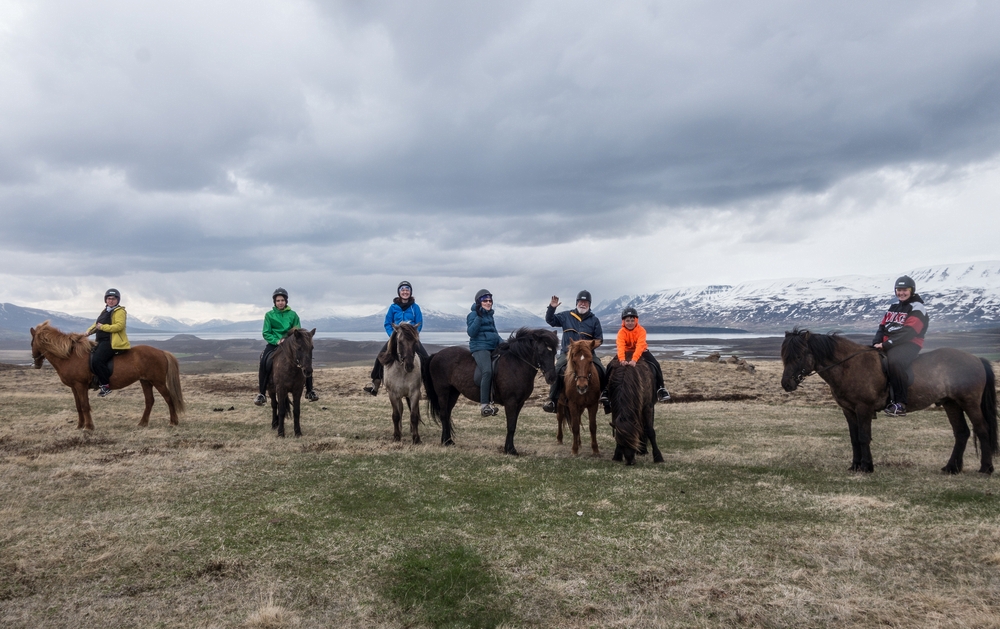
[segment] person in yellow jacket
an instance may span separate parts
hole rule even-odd
[[[105,308],[100,314],[95,323],[87,331],[87,335],[96,334],[97,345],[92,353],[91,360],[92,369],[97,377],[100,388],[98,393],[99,397],[106,397],[110,392],[110,379],[111,375],[107,367],[107,363],[112,357],[130,349],[130,345],[126,333],[127,312],[120,304],[121,295],[118,290],[112,288],[105,292]]]

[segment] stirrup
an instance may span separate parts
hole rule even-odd
[[[373,396],[376,396],[378,392],[381,383],[376,383],[373,380],[372,382],[364,386],[363,390]]]
[[[262,406],[264,405],[266,401],[266,397],[264,394],[258,393],[255,399],[254,400],[254,404],[258,406]]]
[[[884,411],[887,416],[896,417],[901,417],[906,416],[906,409],[904,404],[900,403],[893,403],[886,407]]]
[[[102,385],[99,387],[98,396],[101,397],[106,397],[112,392],[109,385]]]
[[[542,411],[550,413],[556,413],[556,403],[551,400],[547,400],[542,407]]]
[[[658,400],[660,402],[666,402],[671,400],[671,397],[669,393],[665,388],[661,387],[657,392]]]
[[[305,397],[308,401],[318,401],[319,399],[318,393],[317,395],[314,390],[311,390],[306,392]]]

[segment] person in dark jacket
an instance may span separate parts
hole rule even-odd
[[[269,358],[292,329],[301,327],[299,317],[288,305],[288,292],[279,286],[272,294],[273,308],[265,314],[262,331],[262,335],[267,343],[259,358],[259,392],[254,401],[255,405],[262,406],[266,401],[266,388],[270,373],[267,363]],[[306,392],[305,397],[310,401],[316,401],[320,398],[313,388],[313,375],[306,377]]]
[[[96,321],[87,331],[87,335],[96,334],[97,345],[92,352],[91,365],[99,384],[98,396],[103,398],[111,393],[110,380],[111,375],[108,371],[107,364],[114,356],[131,349],[126,333],[127,312],[120,304],[120,292],[112,287],[105,292],[105,306]]]
[[[488,290],[483,289],[477,292],[471,311],[467,316],[467,332],[470,338],[469,347],[481,374],[480,391],[480,405],[481,415],[485,417],[497,415],[499,410],[492,401],[492,352],[501,342],[501,337],[497,331],[494,319],[493,302],[493,296]]]
[[[556,314],[555,310],[561,303],[557,296],[553,296],[547,309],[545,319],[550,326],[562,328],[561,352],[555,363],[557,378],[550,388],[549,399],[542,407],[544,411],[554,413],[559,396],[562,390],[564,375],[568,358],[567,353],[570,342],[580,340],[598,340],[596,347],[603,343],[603,334],[599,318],[589,309],[592,301],[590,292],[584,290],[577,293],[576,308]],[[594,351],[593,362],[598,368],[601,390],[606,387],[606,376],[604,366]]]
[[[397,287],[397,296],[387,311],[384,321],[384,328],[388,337],[391,337],[394,330],[393,326],[404,322],[412,324],[419,333],[422,329],[423,320],[421,311],[414,299],[410,282],[403,280]],[[374,396],[378,393],[384,374],[384,367],[376,356],[371,375],[371,383],[364,386],[363,390]],[[421,359],[422,369],[428,360],[428,355],[422,344],[418,343],[416,350]],[[386,350],[388,346],[388,340],[380,349],[379,354]]]
[[[898,417],[906,415],[906,408],[910,367],[922,348],[929,321],[926,308],[921,297],[915,293],[915,283],[913,279],[904,275],[897,279],[894,287],[897,301],[890,305],[883,318],[872,342],[873,347],[882,350],[886,355],[888,362],[888,376],[891,394],[890,404],[885,409],[886,415]]]

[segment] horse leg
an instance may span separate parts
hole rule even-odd
[[[278,418],[277,435],[280,439],[285,437],[285,421],[288,411],[288,392],[284,390],[279,391],[276,387],[276,392],[279,396],[278,403]]]
[[[842,410],[848,424],[852,448],[852,463],[849,470],[853,472],[862,471],[860,467],[862,454],[859,436],[859,430],[857,418],[859,416],[854,411],[844,408]]]
[[[419,398],[419,390],[412,400],[409,396],[406,398],[410,413],[411,436],[413,445],[417,445],[421,443],[419,432],[420,413],[419,408],[420,396]]]
[[[599,405],[595,404],[588,408],[589,424],[591,439],[592,452],[594,456],[600,456],[597,440],[597,420],[596,422],[598,406]]]
[[[646,435],[650,443],[653,454],[653,463],[663,463],[664,459],[661,452],[657,447],[654,425],[654,408],[651,404],[647,409],[644,424],[646,428]]]
[[[868,409],[864,414],[858,413],[858,435],[861,452],[861,458],[859,470],[866,473],[874,473],[874,468],[873,459],[870,447],[871,437],[871,426],[873,414],[872,409]]]
[[[449,387],[445,395],[441,395],[441,391],[438,391],[438,397],[443,403],[441,410],[440,418],[442,429],[441,444],[447,446],[451,446],[455,445],[452,435],[452,421],[451,414],[460,394],[456,389]]]
[[[151,410],[154,403],[153,390],[152,384],[146,380],[140,380],[141,385],[144,397],[145,406],[143,414],[138,425],[140,427],[144,427],[148,426]]]
[[[981,457],[981,466],[979,472],[987,475],[992,474],[994,470],[993,461],[994,454],[987,424],[982,411],[978,404],[970,404],[966,407],[965,411],[972,423],[973,429],[978,439]]]
[[[292,404],[293,416],[293,428],[295,437],[301,437],[302,433],[300,425],[300,405],[302,394],[302,389],[298,389],[293,392],[293,400]]]
[[[566,407],[561,404],[557,404],[556,417],[557,415],[557,444],[563,444],[563,427],[564,423],[567,419],[565,415],[566,411]]]
[[[158,383],[153,385],[163,398],[168,406],[169,414],[169,421],[171,425],[178,425],[179,423],[175,402],[165,382],[161,384]],[[148,401],[148,409],[151,409],[153,402],[153,397],[151,392],[147,399]],[[145,393],[145,386],[144,388],[144,395]]]
[[[613,455],[612,460],[616,462],[623,462],[623,451],[620,445],[616,445],[615,450]]]
[[[90,422],[90,410],[88,389],[85,384],[81,386],[74,386],[72,389],[78,415],[78,423],[77,430],[88,428],[92,430],[93,428],[92,422]]]
[[[941,471],[948,474],[957,474],[962,471],[964,464],[964,452],[971,432],[964,416],[961,406],[953,400],[946,400],[943,404],[954,434],[955,442],[951,456]]]
[[[401,442],[401,425],[402,403],[402,399],[398,397],[393,393],[390,393],[390,400],[392,408],[393,436],[393,441],[397,442]]]
[[[271,398],[272,420],[272,430],[277,430],[279,426],[279,420],[278,403],[276,391],[272,390],[269,391]]]
[[[516,430],[519,413],[523,405],[523,401],[507,405],[504,406],[507,423],[507,433],[504,448],[504,453],[510,455],[517,456],[518,452],[514,446],[514,435]]]
[[[582,420],[583,409],[576,406],[576,404],[569,407],[569,414],[570,426],[573,434],[572,451],[573,456],[578,456],[581,444],[580,431]]]

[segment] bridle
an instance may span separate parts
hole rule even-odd
[[[803,368],[794,376],[797,384],[800,384],[805,378],[814,373],[817,375],[830,369],[840,365],[861,354],[872,351],[878,351],[877,348],[869,347],[858,351],[837,362],[818,369],[813,368],[808,370]]]

